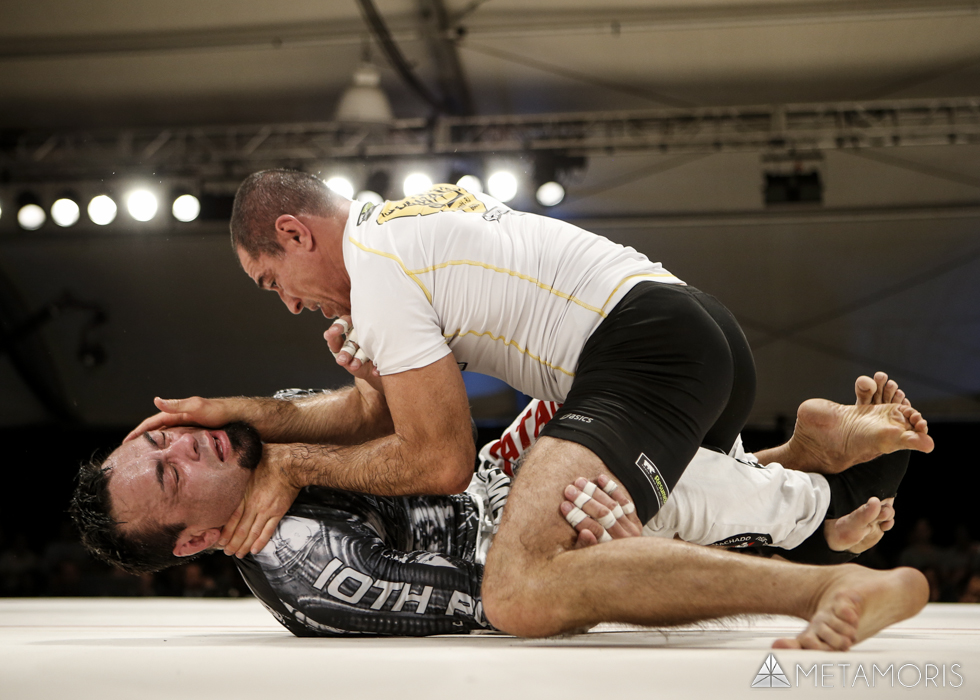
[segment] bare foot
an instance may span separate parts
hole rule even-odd
[[[873,378],[863,375],[858,377],[855,383],[856,405],[888,404],[893,403],[904,405],[911,405],[904,392],[898,386],[897,382],[889,379],[887,374],[883,372],[876,372]]]
[[[793,468],[827,474],[838,473],[856,464],[869,461],[882,454],[887,454],[900,450],[914,450],[928,453],[934,449],[934,442],[928,435],[928,424],[921,414],[908,405],[892,403],[846,406],[822,399],[810,399],[800,405],[793,437],[788,444],[794,455]]]
[[[827,520],[824,524],[824,533],[828,546],[835,551],[847,551],[858,554],[874,546],[883,536],[885,531],[890,530],[894,525],[894,498],[880,500],[876,497],[871,497],[866,503],[851,513],[840,518]]]
[[[778,639],[772,648],[835,650],[846,650],[888,626],[917,614],[928,601],[929,587],[924,575],[914,569],[904,568],[881,572],[854,565],[841,565],[838,574],[824,590],[817,602],[808,627],[794,639]]]

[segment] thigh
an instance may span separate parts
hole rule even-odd
[[[495,537],[487,559],[487,573],[491,575],[495,567],[525,566],[531,561],[549,558],[572,547],[576,538],[576,533],[565,520],[560,511],[564,489],[578,477],[595,480],[601,473],[615,479],[596,454],[578,443],[542,436],[528,452],[514,481],[505,507],[498,532]]]

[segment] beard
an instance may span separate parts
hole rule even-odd
[[[249,471],[254,471],[262,459],[262,444],[259,434],[253,426],[245,422],[235,422],[226,425],[222,428],[228,436],[230,442],[238,457],[239,466]]]

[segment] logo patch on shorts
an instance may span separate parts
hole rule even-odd
[[[715,547],[740,548],[746,548],[756,546],[767,546],[773,544],[770,535],[761,533],[745,533],[738,535],[734,535],[709,545]]]
[[[585,416],[575,413],[570,413],[561,416],[558,420],[573,420],[585,423],[593,423],[593,418]]]
[[[669,490],[661,473],[652,460],[642,452],[636,461],[636,464],[652,486],[655,495],[658,501],[658,508],[662,508],[666,502],[669,495]]]

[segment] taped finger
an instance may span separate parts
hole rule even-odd
[[[587,514],[578,507],[573,507],[565,517],[566,521],[573,527],[577,527],[580,523],[588,517]]]
[[[605,542],[612,541],[613,538],[609,535],[609,533],[604,530],[603,529],[602,535],[599,537],[598,542],[601,543]]]
[[[623,513],[628,515],[634,513],[636,509],[632,502],[627,502],[621,506]]]
[[[615,516],[610,512],[603,516],[595,519],[603,528],[607,530],[615,525],[617,520]]]
[[[353,358],[359,348],[356,342],[348,338],[345,342],[340,351],[341,352],[346,352]]]
[[[337,318],[332,325],[337,325],[342,328],[342,332],[345,336],[349,336],[352,328],[348,322],[341,318]]]
[[[617,520],[621,518],[626,514],[622,506],[617,504],[612,510],[611,515]]]
[[[588,502],[592,500],[591,496],[581,491],[578,496],[577,495],[573,502],[579,508],[583,508]]]
[[[612,480],[608,480],[606,484],[603,489],[607,494],[611,494],[618,488],[618,484]]]

